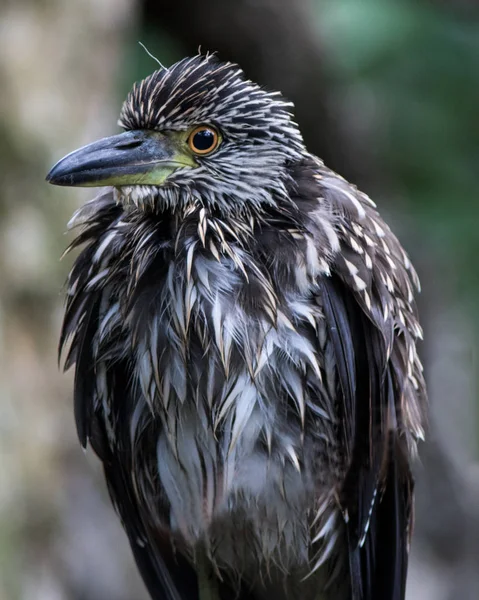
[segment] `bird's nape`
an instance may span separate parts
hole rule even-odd
[[[410,466],[424,430],[426,394],[416,343],[422,335],[413,298],[419,282],[405,251],[379,215],[373,202],[307,151],[287,100],[247,80],[239,67],[207,55],[185,59],[133,86],[119,117],[124,133],[95,142],[61,159],[47,177],[55,185],[103,186],[103,194],[78,210],[71,224],[83,228],[71,247],[83,246],[69,276],[66,309],[60,347],[70,344],[65,367],[75,366],[74,398],[75,418],[81,444],[89,443],[102,461],[110,495],[128,536],[137,565],[153,600],[404,600],[413,500]]]

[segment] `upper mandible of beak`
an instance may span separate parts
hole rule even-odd
[[[180,168],[197,166],[193,158],[178,151],[173,140],[159,132],[136,130],[101,139],[70,153],[58,162],[47,175],[46,180],[54,185],[95,187],[100,186],[146,185],[161,185],[170,174]]]

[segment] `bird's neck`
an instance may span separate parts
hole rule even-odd
[[[254,211],[246,210],[239,214],[233,213],[224,215],[203,205],[200,201],[192,201],[172,215],[173,231],[175,239],[175,245],[179,245],[187,238],[196,240],[204,248],[208,248],[216,258],[223,253],[230,255],[234,247],[243,247],[252,240],[258,223],[258,216]]]

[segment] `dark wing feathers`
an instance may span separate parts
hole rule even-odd
[[[377,212],[373,203],[353,186],[329,170],[319,161],[315,161],[312,174],[306,168],[294,175],[297,186],[295,198],[307,233],[315,239],[319,257],[328,257],[329,270],[316,279],[318,295],[328,333],[328,342],[333,351],[337,409],[342,437],[339,445],[343,454],[343,472],[338,491],[347,534],[352,600],[404,600],[408,541],[411,515],[412,483],[408,462],[421,435],[425,395],[420,363],[415,350],[415,342],[421,333],[416,317],[412,290],[418,285],[416,275],[399,243]],[[304,178],[315,183],[315,190],[305,188]]]
[[[334,215],[340,249],[331,262],[331,276],[323,278],[320,283],[324,316],[335,356],[340,418],[346,425],[343,430],[349,437],[341,444],[346,450],[346,472],[340,496],[345,517],[349,548],[352,600],[404,600],[409,538],[411,528],[413,481],[408,464],[418,439],[422,436],[426,398],[422,369],[415,347],[416,339],[421,337],[412,290],[419,285],[415,272],[396,238],[378,214],[373,203],[366,196],[318,162],[318,181],[321,191],[323,219],[326,214]]]
[[[102,460],[109,493],[127,534],[137,566],[153,600],[195,600],[197,596],[196,574],[186,560],[179,555],[174,555],[171,543],[158,537],[151,539],[142,519],[140,507],[137,503],[131,476],[133,470],[127,459],[130,454],[112,446],[105,429],[105,419],[95,409],[95,381],[93,347],[93,336],[97,326],[99,299],[92,296],[78,325],[77,334],[72,343],[73,356],[76,363],[74,398],[75,416],[78,434],[82,445],[86,446],[88,440],[101,460]],[[116,399],[114,405],[122,407],[128,406],[128,396],[130,392],[127,382],[128,378],[126,365],[120,362],[109,370],[109,388]],[[122,436],[123,440],[129,436]]]
[[[101,315],[101,293],[88,285],[93,256],[105,233],[118,215],[118,210],[112,198],[104,197],[97,212],[89,204],[80,209],[78,222],[89,225],[74,242],[73,248],[82,243],[88,244],[79,255],[70,274],[68,285],[69,290],[59,348],[60,354],[70,339],[70,346],[65,363],[65,369],[75,364],[74,399],[75,421],[80,442],[85,447],[89,441],[102,462],[110,495],[128,536],[137,566],[153,600],[195,600],[197,596],[196,574],[185,559],[174,554],[171,543],[158,537],[152,540],[145,525],[135,496],[131,465],[125,459],[130,453],[124,452],[108,437],[104,415],[98,404],[96,384],[97,376],[96,368],[95,339]],[[115,399],[111,404],[125,411],[130,405],[131,388],[127,365],[116,356],[109,361],[108,375],[108,389]],[[103,360],[108,359],[107,350],[101,354]],[[124,440],[130,438],[127,434],[120,437]]]
[[[396,391],[392,367],[388,364],[381,334],[359,306],[351,292],[337,276],[324,279],[321,286],[324,314],[335,353],[342,406],[341,420],[348,423],[352,417],[349,461],[341,496],[342,508],[345,515],[349,548],[352,600],[403,600],[405,591],[405,578],[407,566],[407,551],[412,483],[405,452],[405,444],[391,420],[395,421]]]
[[[334,350],[338,375],[341,396],[343,403],[342,411],[344,431],[345,450],[348,455],[350,454],[350,443],[354,435],[356,399],[356,369],[354,348],[350,341],[353,337],[351,325],[346,306],[341,297],[333,279],[325,278],[321,285],[323,309],[325,317],[329,327],[329,332]]]

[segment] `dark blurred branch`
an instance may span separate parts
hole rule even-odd
[[[463,15],[467,13],[472,17],[479,18],[479,5],[477,0],[433,0],[430,4],[436,5],[440,8],[458,14]]]
[[[300,125],[308,148],[322,158],[328,165],[359,185],[366,181],[365,167],[344,134],[345,127],[328,94],[332,86],[325,71],[324,50],[313,22],[314,14],[313,9],[308,0],[238,0],[231,2],[223,0],[143,0],[143,17],[144,23],[169,32],[181,43],[186,54],[196,54],[200,45],[202,51],[218,51],[220,59],[238,62],[249,77],[267,87],[281,90],[286,97],[294,101],[296,117]]]

